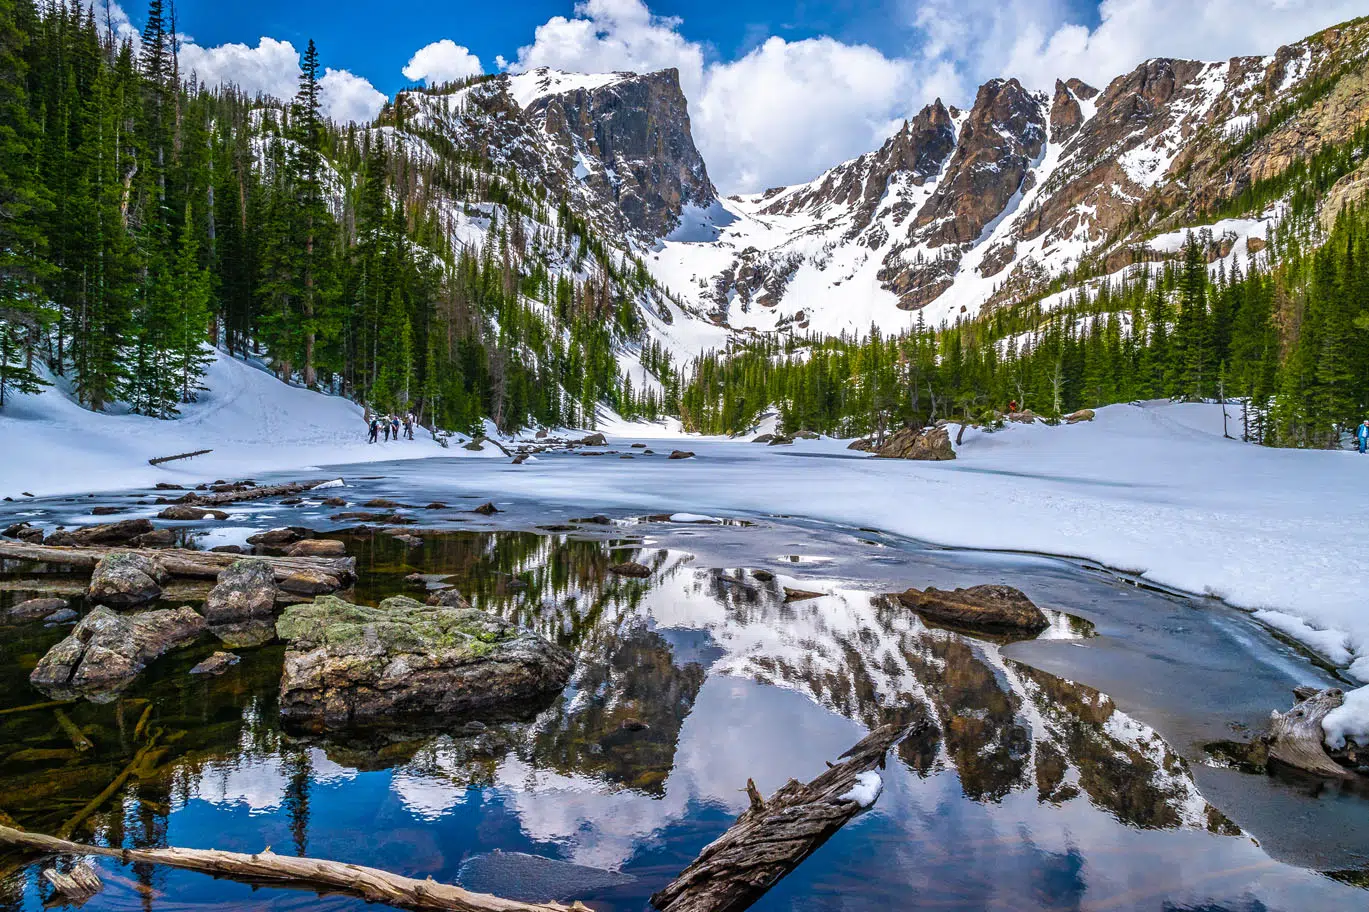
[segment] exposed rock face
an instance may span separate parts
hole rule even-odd
[[[613,202],[629,228],[655,238],[674,230],[684,205],[708,206],[717,196],[692,138],[686,100],[680,86],[678,71],[672,68],[644,75],[623,74],[602,86],[554,91],[531,100],[524,114],[560,150],[566,170],[574,172],[578,162],[581,182],[604,200]],[[546,79],[549,89],[556,77],[534,71],[521,79]],[[586,159],[598,167],[585,167]]]
[[[1052,142],[1065,143],[1075,135],[1085,119],[1080,99],[1090,100],[1098,95],[1098,91],[1079,80],[1073,78],[1067,81],[1057,79],[1050,114],[1050,138]]]
[[[995,585],[982,585],[948,592],[930,587],[921,591],[911,588],[897,595],[896,599],[905,606],[937,621],[954,626],[997,632],[1037,632],[1049,626],[1047,618],[1021,591],[1009,586]]]
[[[149,662],[174,648],[193,642],[205,630],[205,619],[187,607],[152,611],[124,616],[98,605],[73,630],[71,634],[51,649],[40,661],[30,676],[31,683],[44,694],[55,699],[88,698],[95,702],[107,702],[130,684]]]
[[[1021,186],[1031,164],[1039,157],[1047,137],[1042,99],[1031,94],[1015,79],[990,81],[980,88],[973,108],[961,132],[960,141],[937,191],[917,215],[915,227],[934,226],[928,237],[931,246],[974,242],[988,222],[998,215]]]
[[[273,570],[266,561],[247,559],[236,561],[220,573],[216,584],[207,597],[205,605],[205,616],[210,625],[228,624],[273,617],[278,590]]]
[[[162,592],[161,585],[167,581],[169,574],[156,558],[137,552],[113,552],[101,559],[95,567],[88,592],[91,601],[114,607],[130,607],[145,604],[159,598]]]
[[[88,526],[81,528],[54,532],[47,540],[46,544],[60,546],[111,545],[126,544],[141,535],[151,532],[155,529],[150,520],[143,518]]]
[[[534,711],[566,684],[575,661],[569,652],[530,632],[476,609],[426,606],[404,596],[386,599],[379,608],[358,607],[326,595],[307,605],[291,606],[277,622],[277,634],[289,643],[280,690],[281,714],[286,721],[317,730],[377,724],[393,720],[481,714],[498,717]]]
[[[957,457],[952,446],[947,428],[943,426],[918,430],[909,428],[901,429],[888,438],[884,445],[873,452],[877,457],[933,461],[953,460]]]

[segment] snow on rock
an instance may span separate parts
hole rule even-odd
[[[854,801],[863,808],[868,808],[873,805],[883,790],[883,783],[879,773],[872,771],[868,771],[859,774],[853,787],[838,799],[845,801]]]
[[[1325,735],[1325,742],[1334,749],[1344,747],[1347,738],[1352,738],[1359,745],[1369,745],[1369,686],[1347,692],[1344,704],[1331,712],[1323,719],[1323,728]]]
[[[618,82],[633,74],[611,73],[587,74],[571,73],[541,67],[508,77],[508,90],[511,97],[525,110],[544,97],[568,93],[582,89],[588,91]]]

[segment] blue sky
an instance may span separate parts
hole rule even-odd
[[[784,0],[517,0],[501,3],[460,0],[400,0],[382,5],[351,0],[178,0],[178,27],[185,37],[181,63],[207,83],[227,82],[283,97],[293,93],[299,53],[311,37],[318,43],[324,67],[323,99],[335,120],[367,121],[390,94],[415,81],[440,82],[477,72],[516,71],[542,65],[577,72],[679,70],[695,137],[715,182],[723,192],[746,192],[813,179],[827,168],[874,148],[933,98],[967,107],[980,84],[993,77],[1016,77],[1030,88],[1050,92],[1056,78],[1078,77],[1100,88],[1150,56],[1219,60],[1240,54],[1265,54],[1327,26],[1364,13],[1366,0]],[[145,0],[126,0],[127,23],[142,26]]]

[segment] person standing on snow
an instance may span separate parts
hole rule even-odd
[[[379,422],[377,418],[373,417],[370,422],[369,427],[369,443],[373,444],[377,443],[379,432]]]
[[[390,424],[387,416],[380,419],[380,420],[384,435],[384,440],[389,443],[390,435]]]
[[[414,438],[414,427],[416,423],[416,418],[411,412],[406,415],[405,422],[405,426],[407,438],[412,441]]]
[[[400,424],[398,416],[391,416],[391,429],[393,436],[397,442],[400,438]]]
[[[1357,436],[1359,453],[1364,455],[1369,448],[1369,419],[1365,419],[1357,429]]]

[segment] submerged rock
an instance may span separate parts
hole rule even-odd
[[[457,876],[458,882],[467,889],[484,893],[492,893],[507,899],[540,904],[549,900],[568,902],[587,893],[633,883],[637,880],[631,875],[518,852],[497,851],[473,856],[462,863]]]
[[[571,653],[533,633],[477,609],[427,606],[406,597],[387,598],[378,608],[355,606],[330,595],[307,604],[288,607],[276,623],[278,636],[289,642],[280,689],[280,706],[283,719],[316,730],[382,723],[393,719],[483,713],[500,716],[534,710],[565,686],[574,664]]]
[[[278,592],[274,573],[270,565],[262,560],[247,559],[236,561],[219,573],[216,584],[207,597],[205,604],[205,617],[210,624],[219,625],[272,617]]]
[[[56,612],[69,607],[69,603],[64,599],[54,597],[30,599],[12,606],[5,614],[5,620],[19,624],[44,619]]]
[[[954,460],[956,455],[951,443],[948,429],[944,425],[920,430],[908,428],[901,429],[895,433],[874,453],[877,457],[932,461]]]
[[[668,458],[672,460],[685,459],[694,458],[695,454],[691,451],[673,450],[670,454]]]
[[[211,518],[218,520],[227,520],[230,514],[221,510],[209,509],[183,504],[177,504],[165,508],[158,514],[158,518],[169,520],[196,521]]]
[[[617,575],[635,578],[646,578],[651,576],[652,572],[650,568],[642,564],[634,562],[627,562],[613,565],[608,568],[609,572]]]
[[[161,585],[167,581],[169,574],[156,558],[136,552],[113,552],[102,558],[95,567],[89,589],[89,596],[94,602],[115,607],[132,607],[156,600],[162,593]]]
[[[88,698],[96,702],[106,702],[131,683],[150,661],[175,648],[192,642],[205,630],[205,619],[188,607],[152,611],[122,616],[103,606],[97,606],[73,629],[72,633],[50,649],[30,675],[30,681],[42,693],[54,699]]]
[[[217,651],[208,658],[194,666],[188,673],[192,675],[201,675],[216,676],[224,673],[231,667],[237,665],[240,660],[239,656],[229,652]]]
[[[492,502],[487,502],[473,509],[472,512],[482,515],[492,515],[501,512],[498,508],[494,506]]]
[[[930,587],[925,590],[909,589],[895,596],[898,601],[906,607],[937,621],[954,626],[991,631],[1014,631],[1039,632],[1049,626],[1048,620],[1038,607],[1019,589],[1003,585],[982,585],[946,591]]]
[[[153,531],[154,527],[149,519],[142,518],[119,521],[114,523],[93,525],[77,529],[54,532],[47,540],[47,544],[57,546],[111,545],[126,544],[139,536]]]

